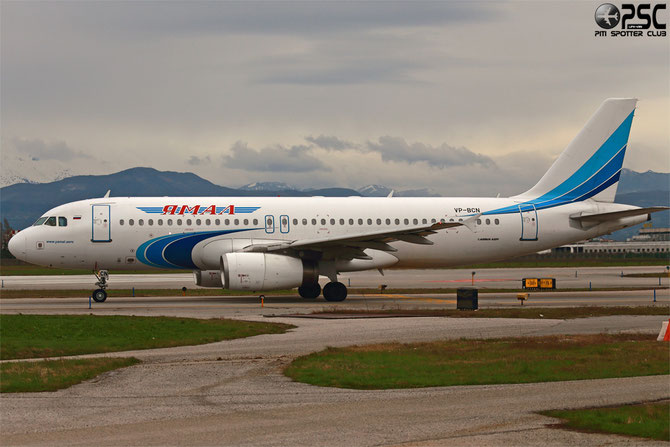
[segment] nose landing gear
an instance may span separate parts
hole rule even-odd
[[[104,302],[107,298],[107,294],[106,289],[108,286],[107,282],[109,278],[109,274],[107,270],[101,270],[94,273],[98,281],[95,283],[99,288],[92,292],[92,296],[93,300],[97,302]]]

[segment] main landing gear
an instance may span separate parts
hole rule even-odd
[[[334,281],[335,282],[330,282],[324,286],[323,291],[324,298],[328,301],[337,302],[345,300],[347,296],[347,287],[340,282]]]
[[[347,289],[345,285],[336,281],[327,283],[323,288],[323,296],[327,301],[336,302],[343,301],[347,296]],[[321,293],[322,289],[318,283],[312,283],[308,284],[304,284],[298,288],[298,292],[303,299],[316,299]]]
[[[98,280],[96,284],[99,288],[92,292],[92,296],[93,300],[97,302],[104,302],[107,298],[107,294],[106,289],[108,286],[107,282],[109,278],[109,274],[107,270],[101,270],[98,272],[93,272]]]
[[[314,299],[318,297],[321,293],[321,288],[318,282],[312,283],[304,284],[298,288],[298,292],[302,298],[307,299]]]

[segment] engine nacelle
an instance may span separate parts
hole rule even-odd
[[[217,270],[196,270],[193,271],[195,283],[197,286],[204,287],[221,288],[223,287],[221,271]]]
[[[232,290],[250,290],[255,291],[272,290],[297,287],[305,283],[313,283],[318,281],[318,270],[315,264],[301,259],[283,255],[263,253],[226,253],[221,258],[222,267],[221,272],[223,287]]]

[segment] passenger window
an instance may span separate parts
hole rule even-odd
[[[387,218],[386,220],[385,218],[385,221],[386,225],[390,225],[391,224],[391,220]]]
[[[124,225],[124,219],[120,219],[119,221],[119,225]]]
[[[148,225],[153,226],[153,219],[149,219],[148,221]]]
[[[45,225],[50,226],[56,226],[56,217],[50,217],[46,220]]]
[[[376,218],[376,221],[377,225],[381,225],[382,221],[382,220],[378,218],[377,220]]]
[[[225,219],[224,223],[225,223],[226,226],[230,225],[230,219]]]
[[[199,226],[203,223],[202,222],[201,219],[196,219],[196,225]]]
[[[407,225],[409,224],[409,219],[405,218],[404,220],[404,224]]]
[[[48,217],[41,217],[32,225],[37,226],[44,224]]]
[[[192,224],[192,220],[191,219],[187,219],[186,221],[186,225],[189,226],[193,225]]]
[[[253,219],[253,225],[258,225],[258,219]]]
[[[423,218],[425,219],[422,219],[422,224],[427,224],[427,219]]]
[[[482,221],[481,219],[477,219],[476,221],[477,225],[481,225]]]
[[[490,219],[487,218],[485,221],[486,225],[490,225],[491,222]]]
[[[367,221],[368,225],[372,225],[373,222],[372,219],[368,218]]]
[[[294,217],[293,221],[293,225],[298,225],[298,219],[295,219]]]
[[[173,222],[172,219],[168,219],[167,221],[167,225],[170,226],[172,226]]]
[[[358,221],[358,225],[363,225],[363,219],[359,218]]]
[[[326,224],[326,219],[321,219],[321,224],[324,225]]]
[[[219,226],[221,224],[221,220],[220,219],[216,219],[215,221],[215,225]]]
[[[162,219],[158,219],[157,222],[158,225],[161,226],[163,225],[163,221]]]
[[[400,224],[400,219],[396,218],[395,220],[395,224],[398,225]]]
[[[336,222],[335,219],[331,218],[330,220],[330,224],[333,225],[335,225]]]
[[[307,219],[305,218],[303,218],[302,221],[302,225],[306,226],[308,223]]]
[[[182,219],[177,219],[176,223],[178,226],[182,226],[183,224],[183,223]],[[171,226],[171,223],[170,224]]]
[[[413,224],[416,225],[418,224],[418,219],[414,218],[413,220]]]
[[[59,216],[58,219],[58,225],[62,227],[68,226],[67,225],[67,218],[65,217]]]
[[[436,219],[432,218],[434,219],[431,219],[431,223],[436,223]]]
[[[129,223],[130,226],[133,226],[134,224],[134,219],[129,219],[128,223]]]
[[[144,223],[143,219],[139,219],[138,221],[138,225],[141,226],[145,225],[144,224]]]
[[[239,225],[240,222],[239,219],[234,219],[234,224],[235,226]],[[270,221],[271,223],[271,220]]]
[[[316,225],[317,224],[317,220],[313,218],[311,221],[312,225]]]
[[[499,225],[499,219],[496,218],[494,221],[496,225]]]
[[[249,225],[249,221],[248,219],[244,219],[244,221],[243,221],[245,226],[248,226]]]
[[[345,220],[344,219],[340,219],[339,223],[341,224],[339,225],[343,225],[345,224]]]

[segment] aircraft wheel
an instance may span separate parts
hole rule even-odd
[[[93,292],[93,293],[92,297],[94,301],[99,302],[104,302],[107,298],[107,292],[103,289],[98,289]]]
[[[347,289],[345,285],[339,282],[330,282],[324,286],[323,291],[324,298],[328,301],[334,302],[343,301],[347,296]]]
[[[298,291],[301,297],[305,299],[314,299],[318,297],[321,293],[321,286],[317,283],[313,283],[311,284],[306,284],[299,287]]]

